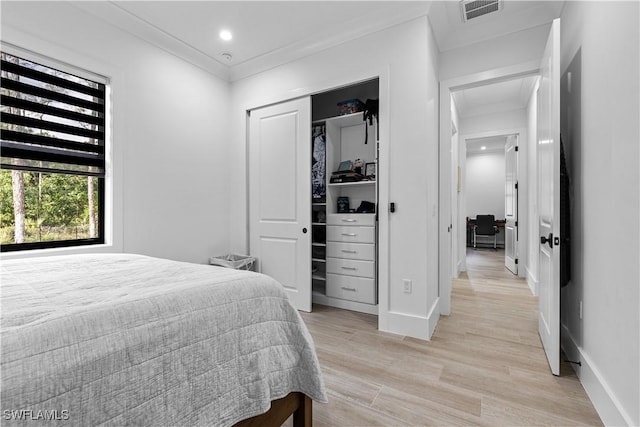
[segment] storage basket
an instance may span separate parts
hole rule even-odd
[[[208,262],[213,265],[240,270],[246,270],[251,271],[256,260],[256,258],[251,256],[234,254],[228,254],[220,256],[211,257]]]

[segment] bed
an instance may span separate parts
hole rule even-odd
[[[96,426],[146,425],[161,426],[190,425],[217,426],[248,425],[279,425],[286,412],[293,412],[296,425],[311,422],[311,399],[326,403],[325,389],[312,340],[298,313],[290,304],[281,285],[267,276],[256,273],[127,254],[93,254],[1,261],[1,404],[3,425],[25,425],[25,419],[60,425]]]

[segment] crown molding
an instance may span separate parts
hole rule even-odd
[[[228,65],[223,64],[159,28],[127,11],[110,1],[86,1],[82,2],[69,2],[69,4],[109,24],[138,38],[207,72],[228,82],[230,73]]]
[[[114,1],[88,1],[86,2],[69,2],[75,7],[117,28],[143,40],[162,50],[186,61],[226,81],[233,82],[311,55],[344,43],[409,21],[428,14],[432,2],[407,2],[404,7],[397,9],[391,19],[388,12],[376,10],[368,11],[364,7],[362,15],[345,23],[342,27],[344,31],[337,32],[328,30],[294,42],[246,61],[230,66],[219,61],[121,7]]]
[[[302,58],[313,55],[322,51],[385,29],[411,21],[427,15],[430,8],[431,2],[415,2],[414,4],[396,9],[393,18],[389,17],[388,12],[376,10],[368,12],[364,8],[363,15],[346,23],[342,26],[346,29],[338,33],[327,31],[295,42],[230,67],[230,81],[234,82]]]

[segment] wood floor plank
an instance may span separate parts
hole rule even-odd
[[[345,399],[358,402],[365,406],[370,406],[378,395],[382,387],[381,385],[359,377],[343,370],[337,370],[325,365],[322,369],[326,387],[336,396]]]
[[[315,427],[332,426],[332,427],[343,426],[377,426],[384,427],[405,425],[404,421],[390,416],[370,406],[365,406],[358,403],[344,400],[329,392],[329,403],[325,405],[314,405],[313,418]]]
[[[377,331],[377,316],[315,305],[312,313],[300,313],[313,336],[329,395],[329,404],[314,404],[314,426],[456,426],[603,425],[571,367],[565,361],[561,365],[561,377],[551,375],[538,334],[537,298],[532,295],[525,281],[504,268],[504,251],[487,249],[469,249],[467,259],[468,271],[452,282],[452,315],[441,317],[431,342]]]
[[[483,398],[482,415],[483,420],[494,425],[525,426],[570,426],[585,425],[577,420],[556,415],[549,412],[536,408],[526,407],[508,400],[486,397]]]
[[[387,387],[383,387],[373,406],[379,411],[392,416],[403,421],[404,425],[446,425],[450,426],[477,425],[483,425],[482,421],[480,417],[480,406],[478,406],[477,415],[458,410],[412,393],[408,393]]]

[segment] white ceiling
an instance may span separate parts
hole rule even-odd
[[[74,5],[129,32],[139,36],[221,77],[233,81],[312,54],[338,44],[426,15],[431,2],[425,1],[148,1],[97,1],[89,2],[77,1]],[[228,29],[234,34],[231,42],[223,42],[218,35],[221,29]],[[230,53],[233,58],[229,61],[223,57],[222,53]]]
[[[132,1],[113,3],[119,7],[153,25],[214,59],[221,59],[220,55],[224,52],[232,52],[233,58],[228,64],[235,66],[286,48],[291,45],[308,46],[335,34],[347,34],[351,29],[362,25],[377,15],[395,15],[395,10],[398,6],[388,2],[376,2],[368,6],[356,1],[346,2],[322,2],[318,1],[298,2],[266,2],[262,1],[218,2]],[[418,3],[409,3],[401,7],[407,8],[413,14],[427,13],[425,6]],[[234,35],[233,41],[225,42],[217,36],[222,28],[230,29]],[[394,21],[388,20],[385,25]]]
[[[475,18],[465,23],[462,18],[460,1],[434,1],[430,9],[429,16],[437,43],[441,52],[461,47],[473,43],[531,28],[545,24],[560,16],[564,1],[555,0],[551,1],[533,1],[505,0],[503,4],[502,10]]]
[[[336,45],[428,14],[440,50],[443,51],[549,22],[560,14],[563,1],[506,1],[502,11],[480,17],[462,24],[459,1],[76,1],[72,4],[124,30],[136,35],[225,79],[233,81],[312,54]],[[217,37],[222,28],[232,30],[234,39],[226,44]],[[223,58],[222,53],[230,53],[233,58],[229,61]]]
[[[472,155],[485,153],[498,152],[504,152],[507,136],[491,136],[493,137],[488,137],[469,139],[466,140],[466,151],[467,155]],[[483,151],[482,147],[486,147]]]
[[[525,77],[452,92],[452,96],[460,117],[463,118],[487,114],[497,113],[519,109],[526,108],[528,102],[532,92],[537,76],[529,76]]]

